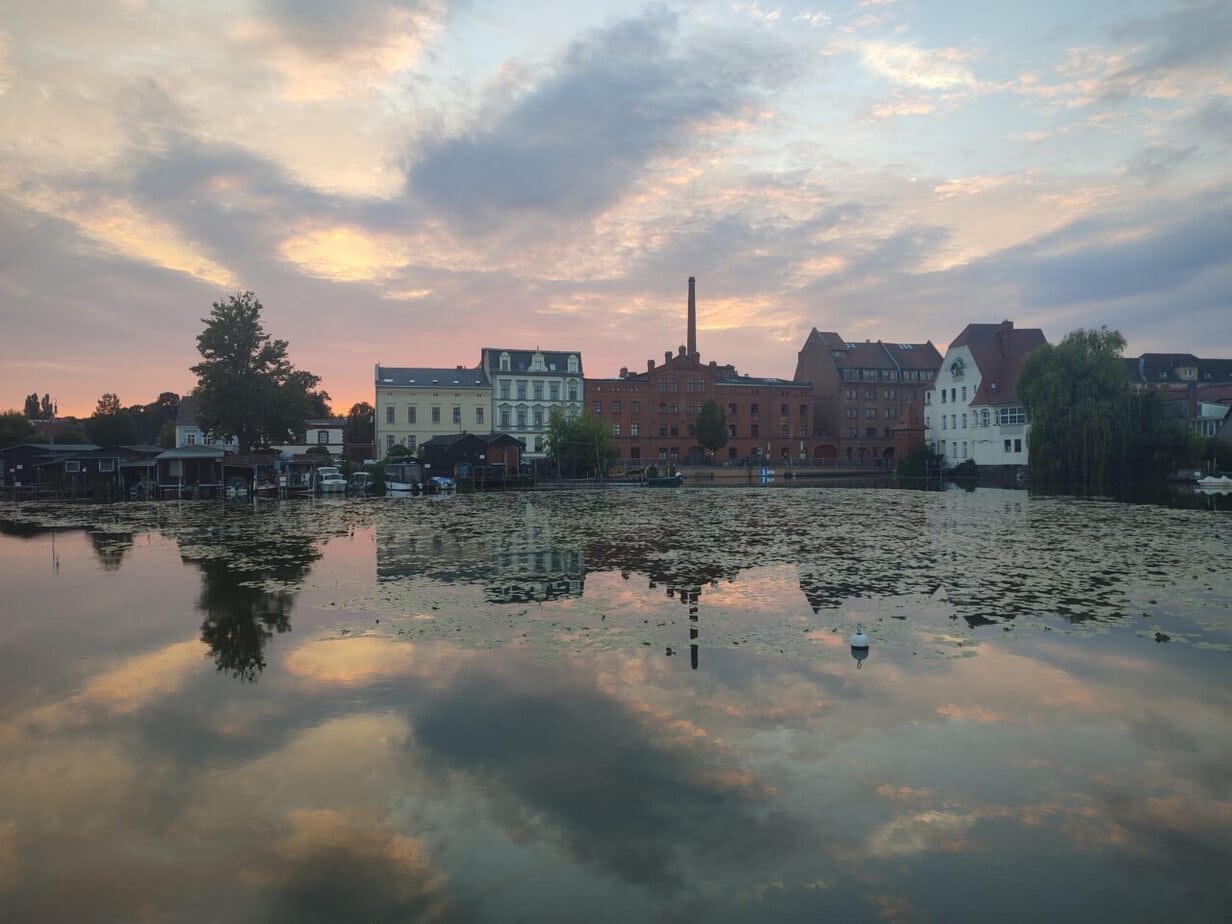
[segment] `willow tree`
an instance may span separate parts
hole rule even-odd
[[[1103,327],[1097,330],[1081,329],[1071,332],[1058,345],[1045,345],[1029,353],[1022,362],[1016,390],[1031,423],[1029,458],[1033,481],[1093,489],[1118,478],[1124,465],[1132,410],[1128,373],[1121,357],[1126,342],[1120,332]]]
[[[229,296],[225,301],[213,303],[213,310],[196,342],[203,361],[190,368],[199,378],[194,394],[197,426],[212,437],[237,440],[241,453],[268,444],[292,442],[304,430],[304,423],[312,409],[311,391],[321,379],[310,373],[294,369],[287,356],[287,341],[270,338],[261,325],[262,305],[251,291]]]

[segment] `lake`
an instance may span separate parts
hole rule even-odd
[[[24,922],[412,922],[1225,921],[1232,917],[1232,498],[1212,496],[1170,506],[1031,496],[1023,492],[682,488],[240,503],[0,506],[0,918]],[[871,641],[866,657],[848,644],[859,625]]]

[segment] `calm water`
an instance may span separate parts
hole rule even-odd
[[[1028,497],[1025,493],[681,489],[223,505],[0,506],[0,919],[27,922],[457,921],[461,922],[1130,921],[1227,921],[1232,914],[1232,514],[1216,500],[1187,509]],[[873,641],[867,661],[854,660],[847,641],[860,622]]]

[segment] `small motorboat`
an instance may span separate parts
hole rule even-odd
[[[323,466],[316,469],[314,481],[316,491],[323,493],[341,493],[347,490],[347,481],[338,468],[333,466]]]

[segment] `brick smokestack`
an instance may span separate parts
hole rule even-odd
[[[696,333],[696,312],[695,289],[695,278],[691,276],[688,280],[688,304],[687,327],[687,355],[692,356],[697,354]]]

